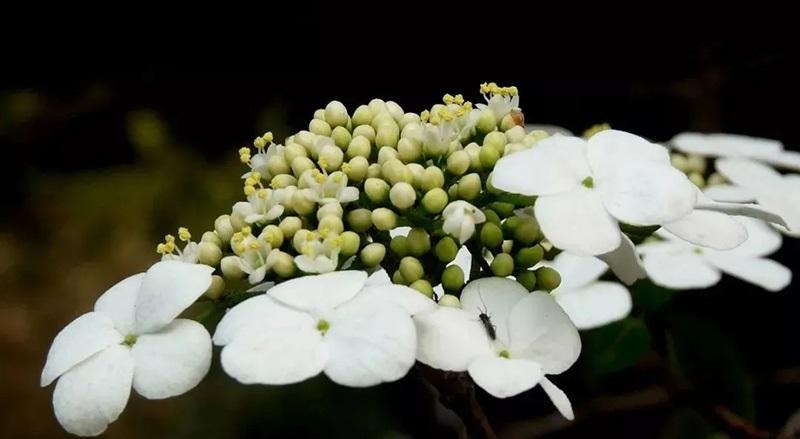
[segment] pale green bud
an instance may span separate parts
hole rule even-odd
[[[397,148],[398,152],[398,156],[403,162],[407,163],[416,162],[421,158],[422,154],[422,148],[419,142],[413,140],[408,138],[402,138],[398,141]]]
[[[423,279],[418,279],[410,284],[409,287],[416,290],[424,295],[429,298],[433,298],[433,289],[431,285],[427,280]]]
[[[233,226],[232,226],[229,215],[221,215],[214,221],[214,226],[215,232],[223,242],[229,242],[234,232]]]
[[[341,102],[333,100],[327,105],[324,111],[325,120],[329,125],[331,127],[336,127],[345,126],[349,119],[346,107]]]
[[[367,170],[367,177],[370,178],[380,178],[382,175],[382,167],[381,165],[377,163],[372,163],[374,164],[370,164]]]
[[[323,109],[318,109],[314,111],[313,119],[317,119],[325,121],[325,110]]]
[[[351,230],[360,233],[366,232],[368,230],[372,227],[372,223],[371,218],[372,212],[369,210],[364,208],[360,208],[349,212],[347,215],[347,222]]]
[[[492,172],[487,176],[486,187],[486,188],[489,193],[496,194],[500,194],[504,191],[502,191],[498,189],[492,184],[493,172]]]
[[[690,172],[688,175],[689,180],[698,187],[701,188],[705,187],[705,180],[702,174],[698,172]]]
[[[239,279],[244,278],[245,274],[241,269],[238,256],[227,256],[222,258],[220,262],[220,266],[223,276],[227,279]]]
[[[392,186],[389,195],[391,203],[396,207],[403,210],[407,209],[413,206],[416,200],[416,192],[410,184],[403,182],[398,182]]]
[[[416,188],[420,188],[422,179],[425,169],[423,166],[418,163],[408,163],[406,166],[411,173],[413,177],[413,186]]]
[[[705,157],[699,155],[691,154],[687,156],[687,167],[690,172],[696,172],[700,174],[705,173],[707,166],[707,161]]]
[[[384,101],[378,98],[375,98],[370,101],[368,105],[373,115],[376,115],[383,112],[387,112],[387,108]]]
[[[387,161],[395,159],[399,160],[398,158],[398,154],[397,150],[391,147],[385,146],[378,149],[378,162],[382,167]]]
[[[408,285],[408,283],[405,279],[400,271],[401,270],[397,270],[393,273],[392,278],[392,283],[399,285]]]
[[[493,111],[487,107],[480,111],[480,115],[476,125],[476,129],[478,133],[485,134],[489,133],[495,130],[497,126],[497,122],[496,117]]]
[[[542,236],[538,222],[533,217],[522,217],[522,220],[518,226],[514,229],[513,234],[514,240],[525,245],[531,245],[541,240]]]
[[[303,247],[306,242],[311,241],[315,239],[317,235],[313,232],[307,229],[299,229],[294,235],[292,239],[292,247],[299,253],[301,253]]]
[[[494,275],[500,277],[505,277],[511,275],[513,271],[514,267],[514,263],[513,259],[510,254],[504,253],[500,253],[496,255],[491,264],[491,269]]]
[[[290,143],[285,146],[284,151],[284,156],[287,163],[291,164],[295,158],[300,157],[307,157],[308,154],[306,150],[302,145],[295,143]]]
[[[525,270],[515,275],[517,283],[518,282],[529,291],[534,291],[536,287],[537,281],[535,274],[531,271]]]
[[[459,250],[459,246],[453,238],[449,236],[446,236],[439,241],[434,248],[434,252],[438,260],[444,263],[448,263],[454,260]]]
[[[510,129],[505,132],[508,142],[515,143],[523,143],[524,139],[526,135],[524,128],[521,126],[517,125]]]
[[[295,134],[293,141],[298,144],[302,146],[308,151],[310,151],[314,145],[316,141],[316,135],[308,131],[303,130]]]
[[[685,173],[689,171],[689,165],[687,157],[681,154],[673,153],[671,157],[671,162],[672,166],[681,171]]]
[[[458,199],[459,195],[458,190],[458,184],[453,184],[448,188],[447,193],[449,198],[452,199]]]
[[[447,169],[451,174],[456,175],[461,175],[465,173],[468,169],[470,165],[470,159],[469,155],[466,151],[460,150],[452,153],[448,156],[447,161]]]
[[[371,219],[373,224],[377,230],[383,231],[387,231],[392,229],[397,226],[397,215],[392,210],[385,208],[378,208],[373,210]]]
[[[315,169],[317,167],[314,163],[310,158],[306,157],[296,157],[291,164],[291,168],[294,175],[298,178],[306,171],[311,169]]]
[[[376,134],[375,129],[370,125],[359,125],[354,129],[352,133],[353,137],[362,136],[368,139],[372,143],[374,143]]]
[[[331,136],[337,146],[343,150],[346,150],[352,139],[352,135],[344,126],[338,126],[333,129]]]
[[[280,227],[275,225],[266,225],[259,236],[259,237],[269,244],[270,244],[271,248],[279,248],[283,244],[284,240],[284,234]]]
[[[419,115],[412,113],[405,113],[402,118],[398,122],[401,129],[401,133],[405,132],[405,127],[411,124],[419,124],[421,121]]]
[[[483,146],[489,146],[493,148],[502,156],[505,150],[505,146],[508,142],[506,136],[503,132],[497,131],[493,131],[486,135],[484,139]]]
[[[344,154],[342,150],[335,146],[327,145],[322,148],[319,154],[318,164],[328,172],[334,172],[340,168],[344,158]]]
[[[287,145],[293,143],[294,143],[294,135],[291,135],[285,139],[285,144]]]
[[[330,202],[320,206],[317,212],[317,219],[320,220],[327,216],[335,216],[342,219],[343,213],[343,209],[340,203],[336,202]]]
[[[412,140],[419,141],[423,136],[423,129],[422,125],[418,122],[410,122],[402,128],[401,133],[401,138],[407,138]]]
[[[316,197],[313,190],[307,188],[305,189],[301,189],[296,192],[292,198],[292,207],[295,212],[301,215],[307,215],[313,212],[316,206]]]
[[[453,140],[453,141],[449,143],[448,149],[445,155],[449,155],[456,151],[460,151],[464,149],[461,143],[457,140]]]
[[[389,159],[382,164],[382,175],[389,183],[393,185],[400,182],[413,183],[414,179],[413,175],[409,169],[398,159]]]
[[[503,234],[501,229],[498,225],[488,222],[482,226],[480,233],[480,240],[483,245],[488,248],[493,249],[500,247],[503,242]]]
[[[459,197],[465,200],[474,200],[480,195],[481,189],[481,183],[480,176],[476,173],[472,173],[464,176],[458,181],[458,193]]]
[[[473,171],[482,171],[482,166],[480,160],[480,151],[481,147],[476,143],[473,142],[464,147],[464,151],[469,155],[470,164],[469,169]]]
[[[500,155],[495,148],[487,146],[480,147],[479,156],[479,160],[483,169],[491,170],[499,159]]]
[[[198,246],[198,261],[199,263],[211,266],[216,266],[220,261],[223,255],[222,251],[219,246],[212,242],[201,242]]]
[[[381,147],[385,146],[396,147],[398,142],[400,133],[399,128],[395,125],[384,124],[379,127],[376,134],[375,140],[376,146]]]
[[[436,215],[444,210],[449,200],[447,193],[442,188],[433,188],[427,192],[423,197],[421,203],[426,212]]]
[[[353,182],[358,183],[362,181],[366,178],[368,173],[369,163],[367,159],[360,156],[356,156],[350,160],[347,164],[342,167],[349,180]]]
[[[417,258],[410,256],[406,256],[401,259],[399,266],[399,270],[406,282],[413,282],[423,277],[425,272],[421,263]]]
[[[426,191],[436,188],[442,188],[444,184],[444,175],[441,169],[435,166],[430,166],[426,168],[421,179],[421,188]]]
[[[294,258],[289,254],[280,250],[273,258],[274,258],[272,267],[272,271],[277,275],[282,278],[289,278],[295,275],[296,271],[296,267],[294,262]]]
[[[221,248],[223,244],[222,240],[216,232],[209,231],[205,232],[204,232],[201,238],[201,242],[210,242]]]
[[[505,148],[504,152],[504,156],[508,155],[525,150],[528,148],[522,143],[508,143]]]
[[[510,113],[503,117],[503,118],[500,123],[500,129],[505,132],[506,132],[512,129],[517,126],[518,126],[511,113]]]
[[[530,148],[537,144],[540,141],[550,136],[546,131],[542,130],[533,130],[526,135],[523,144]]]
[[[348,257],[354,255],[358,252],[360,245],[360,238],[358,234],[354,232],[350,231],[344,231],[340,236],[342,240],[342,245],[340,250],[341,256]]]
[[[295,234],[298,230],[302,229],[302,220],[295,216],[287,216],[280,222],[278,226],[282,233],[285,239],[291,239]]]
[[[381,263],[384,258],[386,253],[386,249],[384,245],[379,243],[372,243],[367,245],[361,250],[360,257],[361,262],[367,267],[373,267],[377,266]]]
[[[205,291],[204,295],[208,298],[212,300],[216,300],[220,298],[223,294],[225,289],[225,284],[224,280],[221,276],[217,275],[212,275],[212,280],[209,288]]]
[[[270,181],[270,185],[273,189],[277,189],[284,188],[291,186],[297,186],[297,178],[290,174],[281,174],[276,176]]]
[[[712,186],[716,185],[725,184],[727,180],[720,174],[715,172],[710,175],[707,181],[707,186]]]
[[[389,196],[390,188],[386,181],[379,178],[368,178],[365,182],[364,189],[369,199],[376,204],[381,204],[385,202]]]
[[[399,128],[396,122],[392,116],[388,112],[384,111],[374,115],[373,119],[370,124],[376,131],[376,132],[380,131],[380,127],[393,127],[397,128],[399,133]]]
[[[284,174],[291,172],[290,167],[284,156],[279,154],[275,154],[270,157],[267,163],[267,167],[271,175],[275,175]]]
[[[430,236],[426,230],[422,228],[413,228],[409,233],[407,237],[408,241],[408,249],[411,255],[418,257],[422,256],[429,252],[431,248],[431,243]]]
[[[540,267],[534,271],[540,289],[546,291],[551,291],[555,289],[560,285],[561,281],[560,274],[554,269],[550,267]]]
[[[309,131],[315,134],[327,137],[331,135],[332,129],[330,125],[325,121],[317,119],[312,119],[309,124]]]
[[[438,304],[441,306],[448,307],[457,308],[461,308],[461,306],[459,298],[453,295],[449,294],[444,294],[439,300]]]
[[[400,235],[392,238],[390,242],[390,248],[392,252],[396,255],[400,257],[407,256],[409,252],[408,241],[408,237]]]
[[[363,136],[357,136],[352,138],[347,148],[347,157],[352,158],[358,156],[369,158],[371,151],[371,145],[370,140]]]
[[[455,292],[460,291],[464,284],[465,280],[465,276],[463,270],[457,264],[446,267],[442,274],[442,286],[445,291],[450,291]]]
[[[355,111],[352,117],[352,121],[353,125],[357,127],[363,125],[370,125],[373,115],[370,109],[367,105],[360,105]]]
[[[403,117],[405,113],[400,105],[393,101],[386,101],[385,105],[388,112],[392,116],[396,123],[399,123]]]
[[[526,269],[532,267],[541,261],[544,256],[544,248],[540,245],[534,245],[536,246],[522,248],[517,253],[515,257],[515,262],[516,266]]]
[[[342,220],[339,216],[329,215],[322,218],[319,222],[318,229],[324,236],[329,233],[341,234],[344,230],[344,225]]]

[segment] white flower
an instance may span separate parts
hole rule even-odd
[[[471,238],[475,232],[475,225],[485,222],[486,218],[483,212],[472,204],[462,200],[458,200],[449,203],[445,208],[442,214],[444,221],[442,228],[444,232],[451,235],[459,240],[462,244]]]
[[[461,295],[461,308],[440,307],[432,313],[417,314],[414,318],[418,333],[417,360],[432,367],[447,371],[468,371],[473,380],[482,388],[495,397],[503,398],[516,395],[540,384],[561,413],[568,419],[573,419],[572,408],[565,394],[548,380],[545,375],[559,374],[567,370],[578,358],[581,348],[581,342],[577,330],[568,317],[550,295],[542,292],[529,292],[515,281],[502,278],[484,278],[472,282],[465,287]]]
[[[282,215],[284,211],[284,206],[282,205],[286,191],[283,189],[274,190],[265,188],[260,188],[246,198],[250,207],[243,219],[249,224],[254,224],[263,225],[268,223]]]
[[[344,204],[358,200],[359,196],[359,192],[358,188],[351,186],[347,186],[348,180],[346,174],[340,171],[337,171],[330,174],[325,174],[316,169],[312,169],[304,172],[300,178],[301,188],[309,188],[317,195],[317,201],[321,204],[337,201],[341,204]]]
[[[342,245],[342,239],[337,235],[332,235],[325,238],[318,236],[313,236],[314,239],[304,242],[299,250],[300,254],[295,257],[295,263],[300,270],[307,273],[328,273],[336,270],[339,260],[338,256]]]
[[[266,149],[262,148],[258,148],[258,153],[252,156],[252,157],[247,164],[252,170],[242,175],[243,180],[249,178],[252,174],[252,172],[258,172],[262,177],[267,179],[271,178],[271,174],[268,169],[268,163],[270,158],[274,155],[279,154],[283,154],[285,147],[282,145],[271,143]]]
[[[237,232],[233,237],[231,241],[231,247],[234,253],[238,256],[237,261],[240,268],[244,273],[248,274],[248,279],[251,284],[257,284],[264,280],[267,272],[274,264],[274,259],[276,255],[280,253],[280,249],[272,249],[271,245],[263,239],[254,237],[248,229],[247,233]]]
[[[567,314],[578,329],[589,329],[599,327],[624,318],[630,313],[632,306],[632,300],[629,292],[624,286],[614,282],[597,280],[608,270],[608,265],[596,257],[588,256],[579,256],[566,252],[562,252],[551,262],[542,264],[556,269],[561,277],[561,284],[551,294]]]
[[[542,140],[533,148],[504,157],[497,162],[493,175],[493,186],[508,192],[538,196],[533,209],[544,234],[554,246],[581,255],[598,255],[615,250],[622,243],[617,221],[638,226],[659,225],[682,218],[693,210],[696,199],[695,188],[685,175],[670,166],[667,150],[629,133],[607,129],[596,134],[587,141],[580,138],[556,135]]]
[[[800,175],[796,174],[782,175],[770,167],[750,160],[739,158],[727,158],[717,160],[715,165],[718,171],[734,184],[709,187],[705,192],[708,197],[721,201],[742,202],[755,201],[764,208],[780,216],[788,227],[781,230],[793,237],[800,237]]]
[[[195,242],[187,242],[182,250],[175,246],[172,253],[163,253],[161,261],[180,261],[192,264],[196,264],[199,256],[199,245]]]
[[[779,248],[781,244],[781,235],[760,220],[744,217],[737,217],[736,221],[741,221],[747,232],[747,240],[738,247],[725,251],[719,251],[689,244],[667,232],[657,232],[666,240],[658,242],[646,242],[637,248],[643,256],[644,264],[648,274],[655,284],[676,289],[693,289],[710,287],[719,281],[723,272],[771,291],[779,291],[791,282],[792,272],[782,265],[765,257]]]
[[[504,88],[498,87],[493,83],[481,87],[481,93],[488,104],[477,104],[477,108],[481,110],[488,108],[493,112],[497,120],[500,121],[513,110],[519,110],[519,96],[515,87],[510,87]]]
[[[415,329],[410,314],[435,308],[435,304],[414,290],[403,286],[381,284],[366,285],[366,273],[359,271],[340,271],[321,275],[301,277],[276,285],[264,295],[248,299],[230,310],[221,321],[214,335],[214,343],[223,347],[221,361],[225,372],[244,384],[286,384],[299,382],[323,372],[333,381],[342,385],[361,387],[397,380],[405,375],[414,363],[415,343]]]
[[[97,300],[94,310],[79,317],[64,328],[53,341],[41,377],[41,385],[46,386],[58,379],[53,396],[54,411],[59,422],[68,432],[83,436],[99,435],[118,417],[126,405],[132,387],[141,395],[149,399],[159,399],[179,395],[195,387],[208,371],[211,360],[210,335],[200,323],[176,317],[206,291],[211,283],[212,267],[173,261],[155,263],[147,272],[132,276],[114,285]]]
[[[739,135],[718,133],[714,134],[706,134],[691,132],[677,134],[669,143],[676,149],[686,153],[712,157],[737,157],[754,159],[775,166],[795,170],[800,170],[800,153],[793,151],[785,151],[782,143],[776,140]]]

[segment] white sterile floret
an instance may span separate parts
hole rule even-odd
[[[777,167],[800,171],[800,152],[784,150],[784,146],[780,141],[741,135],[719,133],[707,134],[692,132],[686,132],[677,135],[670,141],[670,145],[681,152],[711,157],[733,157],[748,158],[769,164]]]

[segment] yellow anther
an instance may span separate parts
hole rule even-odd
[[[318,172],[314,177],[317,183],[321,184],[325,183],[326,179],[326,176],[323,174]],[[319,164],[323,167],[322,163]],[[322,160],[320,160],[320,162],[324,161]]]
[[[167,242],[164,246],[166,253],[171,253],[175,250],[175,246],[174,242]]]
[[[263,140],[268,144],[272,142],[273,140],[273,134],[271,131],[267,131],[262,137]]]
[[[243,190],[245,195],[248,196],[249,196],[255,193],[256,191],[255,187],[251,185],[246,185]]]
[[[235,246],[236,253],[244,253],[246,250],[246,245],[242,243],[240,243]]]
[[[260,242],[256,240],[257,241],[252,241],[249,245],[250,248],[254,250],[256,250],[260,248]]]
[[[511,96],[515,96],[518,95],[518,90],[516,86],[509,87],[510,89],[510,94]]]
[[[247,226],[244,226],[241,230],[242,235],[245,237],[250,236],[251,234],[251,227]]]
[[[238,243],[244,240],[244,235],[240,232],[235,232],[230,240],[234,243]]]
[[[489,93],[489,84],[484,82],[485,83],[480,84],[480,91],[482,94],[486,94]]]
[[[179,227],[178,232],[178,236],[180,240],[184,242],[188,242],[191,238],[191,235],[188,229],[184,227]]]
[[[169,234],[166,234],[164,238],[166,244],[168,244],[173,243],[174,245],[175,238],[173,235]]]
[[[346,173],[350,172],[350,171],[352,167],[349,163],[343,163],[341,166],[341,170]]]
[[[256,137],[253,142],[254,147],[255,147],[259,149],[263,149],[266,144],[266,140],[261,137]]]
[[[472,103],[468,101],[464,103],[462,107],[465,111],[471,111],[473,108]]]
[[[166,245],[162,243],[159,243],[157,246],[156,250],[158,254],[162,254],[162,255],[167,253],[166,249]]]
[[[307,242],[302,246],[301,253],[302,253],[307,256],[312,257],[313,257],[314,253],[314,247],[313,243],[309,242]]]
[[[262,177],[261,173],[257,171],[253,171],[252,173],[251,171],[250,178],[251,178],[256,182],[260,181],[262,178]]]
[[[343,178],[342,174],[335,174],[332,179],[334,183],[342,183]]]
[[[323,228],[319,230],[319,233],[322,238],[327,238],[331,231],[330,230],[328,227],[323,227]]]
[[[320,157],[318,161],[319,165],[323,168],[327,168],[328,166],[328,160],[325,158]]]
[[[454,103],[454,98],[453,96],[449,94],[445,94],[443,97],[443,101],[444,103],[449,105]]]
[[[243,147],[238,150],[240,156],[245,155],[250,155],[250,151],[249,147]]]
[[[247,186],[253,186],[257,183],[257,179],[256,181],[252,176],[246,179],[244,183],[246,187]]]
[[[464,104],[464,99],[462,95],[461,94],[457,94],[454,98],[454,102],[458,105],[460,105]]]
[[[343,244],[344,240],[343,239],[340,235],[337,235],[330,240],[332,246],[333,246],[340,249]]]
[[[306,240],[309,241],[313,241],[317,239],[317,233],[315,232],[311,232],[311,231],[306,234]]]
[[[430,118],[430,112],[427,110],[425,110],[420,113],[420,120],[423,122],[427,122]]]

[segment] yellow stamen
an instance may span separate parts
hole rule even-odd
[[[191,238],[191,235],[187,228],[181,226],[178,230],[178,235],[180,240],[184,242],[188,242]]]

